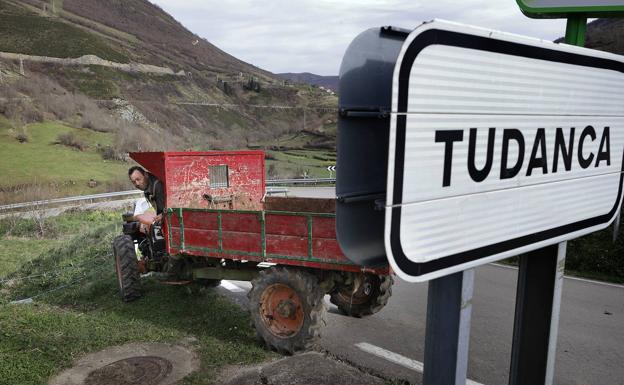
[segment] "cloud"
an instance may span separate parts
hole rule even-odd
[[[346,0],[342,1],[332,0],[267,0],[263,1],[235,0],[208,1],[204,0],[152,0],[193,32],[240,59],[273,72],[311,72],[324,75],[336,75],[345,50],[354,37],[368,28],[389,25],[412,29],[424,21],[438,18],[551,40],[563,35],[565,30],[565,20],[540,20],[530,19],[523,15],[514,0],[438,0],[433,2],[426,0]]]

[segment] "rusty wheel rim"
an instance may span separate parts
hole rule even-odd
[[[304,320],[304,313],[301,299],[297,293],[289,286],[282,284],[273,284],[265,289],[261,296],[260,311],[261,318],[265,325],[267,330],[277,337],[282,338],[287,338],[297,334],[303,326]]]

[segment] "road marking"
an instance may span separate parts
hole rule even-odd
[[[566,275],[564,275],[564,278],[567,279],[579,281],[589,283],[606,286],[619,288],[623,288],[624,290],[624,285],[617,284],[594,280],[582,278]],[[491,263],[491,265],[504,268],[517,270],[519,268],[516,266],[508,265],[497,263]]]
[[[225,280],[223,280],[220,285],[221,286],[226,289],[232,292],[244,292],[245,290],[230,282]]]
[[[415,371],[422,373],[423,371],[423,363],[406,357],[374,345],[364,342],[354,344],[355,346],[361,350],[402,366]],[[477,382],[467,379],[466,381],[466,385],[484,385]]]

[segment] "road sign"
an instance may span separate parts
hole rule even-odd
[[[602,17],[624,15],[624,0],[516,0],[520,8],[525,15],[536,18],[564,18],[573,15],[582,15],[585,17]]]
[[[404,42],[394,69],[385,215],[385,242],[386,254],[395,272],[408,281],[417,282],[439,277],[574,238],[607,227],[618,213],[621,205],[624,164],[624,59],[618,55],[445,22],[435,21],[416,28]]]
[[[328,165],[327,170],[331,172],[335,172],[336,171],[336,167],[334,164],[333,166],[329,166]]]

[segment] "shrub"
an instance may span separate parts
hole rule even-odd
[[[28,142],[29,140],[28,136],[26,134],[22,133],[18,133],[15,137],[18,142],[23,143]]]
[[[125,153],[119,151],[113,147],[111,146],[104,146],[104,147],[97,148],[101,155],[104,160],[122,161],[126,161],[126,157]]]
[[[66,134],[62,134],[58,135],[56,144],[60,144],[69,147],[74,148],[80,151],[84,151],[86,147],[86,146],[82,141],[75,137],[76,136],[72,133],[64,133]]]

